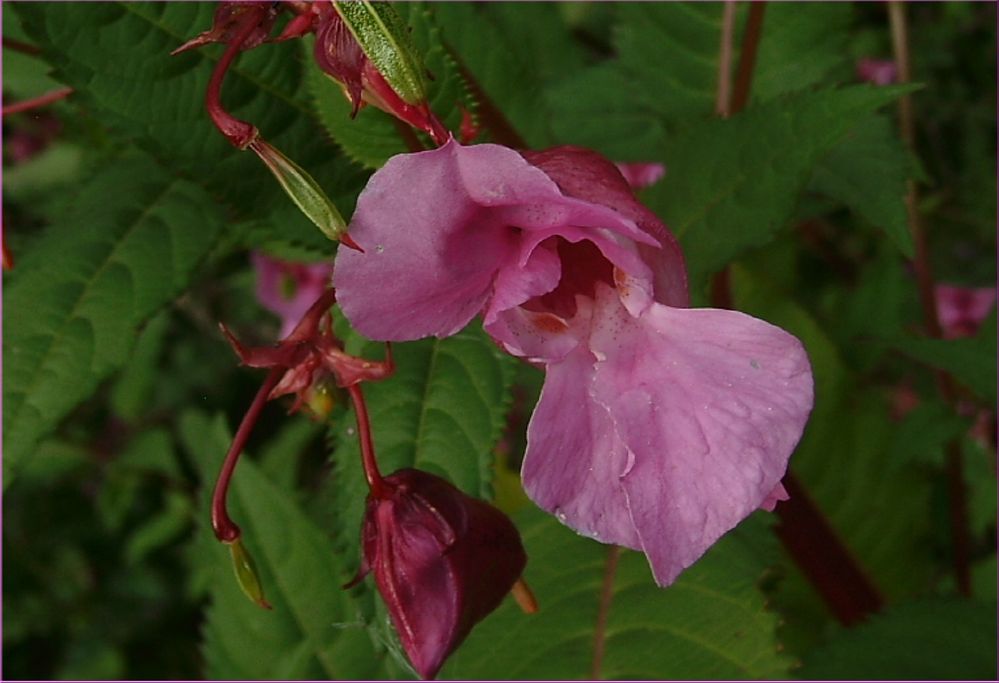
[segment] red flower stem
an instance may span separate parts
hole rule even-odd
[[[242,531],[229,517],[226,505],[227,495],[232,475],[247,440],[272,390],[276,386],[286,368],[278,367],[271,370],[268,374],[243,418],[226,455],[214,489],[211,506],[211,517],[213,530],[218,540],[225,543],[231,543],[240,537]]]
[[[213,71],[205,94],[205,106],[212,121],[223,135],[237,148],[244,149],[257,137],[257,129],[250,123],[237,119],[226,111],[221,102],[221,88],[227,71],[241,50],[243,44],[253,32],[260,20],[259,12],[252,9],[244,12],[239,20],[238,29]]]
[[[357,383],[346,387],[353,403],[358,430],[363,468],[371,495],[375,498],[384,498],[387,494],[385,484],[379,471],[371,436],[369,416],[366,407],[361,387]]]
[[[740,57],[730,108],[731,114],[736,114],[743,110],[749,99],[751,90],[752,80],[760,38],[766,4],[763,0],[750,2],[749,15],[742,42]]]
[[[610,610],[614,595],[614,588],[618,563],[621,552],[620,546],[611,545],[608,549],[606,558],[596,621],[594,631],[593,654],[589,679],[594,680],[600,680],[606,646],[607,628]]]
[[[75,91],[70,87],[66,87],[51,91],[40,96],[2,107],[2,117],[43,107],[66,98]]]
[[[954,572],[959,591],[966,596],[971,596],[970,557],[970,535],[968,522],[967,495],[960,439],[953,439],[945,445],[946,465]],[[918,206],[918,191],[915,181],[908,179],[905,201],[909,229],[914,245],[913,265],[923,314],[924,327],[930,337],[939,339],[943,337],[935,295],[935,284],[925,232]],[[905,5],[895,0],[888,3],[889,20],[895,61],[898,69],[900,83],[911,82],[911,65]],[[907,148],[915,154],[915,118],[911,95],[907,93],[899,99],[899,121],[901,137]],[[951,374],[937,369],[935,376],[939,393],[951,406],[956,407],[959,398],[957,389]]]
[[[719,55],[718,79],[716,91],[715,110],[716,114],[723,118],[728,118],[731,104],[731,59],[736,7],[735,0],[725,0],[723,11]]]

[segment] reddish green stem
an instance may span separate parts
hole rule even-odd
[[[243,418],[226,455],[214,489],[211,506],[212,527],[218,540],[230,544],[241,536],[241,531],[238,525],[234,523],[228,514],[226,501],[232,475],[247,440],[270,394],[281,378],[286,368],[277,367],[271,370],[268,374]]]
[[[237,119],[226,111],[221,102],[221,89],[226,73],[241,50],[243,44],[255,29],[260,19],[258,12],[247,10],[240,19],[239,28],[212,72],[205,96],[205,105],[210,118],[222,134],[237,148],[244,149],[257,137],[257,129],[250,123]]]
[[[40,96],[23,101],[2,107],[2,117],[43,107],[66,98],[75,91],[70,87],[65,87],[44,94]]]
[[[971,596],[970,553],[970,535],[968,521],[967,491],[960,440],[952,439],[945,446],[946,465],[954,572],[959,591],[966,596]],[[936,301],[934,277],[930,260],[926,234],[918,207],[918,188],[911,178],[907,183],[905,202],[909,229],[914,245],[913,263],[923,315],[924,326],[928,335],[938,339],[943,337]],[[894,56],[899,73],[899,83],[911,82],[911,64],[906,12],[904,4],[894,0],[888,4],[888,9]],[[907,148],[915,154],[915,117],[911,94],[906,93],[899,100],[899,120],[901,136]],[[939,393],[950,405],[956,407],[959,397],[953,377],[948,373],[938,369],[935,376]]]
[[[371,435],[370,422],[361,387],[357,384],[346,387],[354,406],[360,444],[362,463],[367,483],[372,496],[376,498],[384,498],[387,494],[386,487],[378,467]]]

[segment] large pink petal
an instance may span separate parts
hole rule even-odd
[[[777,327],[738,312],[712,309],[676,309],[654,304],[639,320],[627,316],[606,288],[599,293],[590,348],[599,360],[594,380],[594,396],[612,415],[616,429],[631,460],[619,483],[627,494],[631,517],[658,583],[666,586],[713,543],[756,508],[772,505],[791,453],[800,438],[813,402],[812,376],[806,354],[796,338]]]
[[[501,264],[515,251],[514,236],[502,226],[492,223],[466,190],[454,149],[449,145],[437,150],[393,157],[371,179],[359,198],[350,227],[351,236],[365,251],[361,253],[344,247],[338,250],[333,279],[341,309],[353,326],[368,337],[385,340],[408,340],[432,335],[446,336],[460,330],[480,310],[490,295],[494,276]]]

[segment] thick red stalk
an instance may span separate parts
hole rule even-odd
[[[775,531],[795,562],[818,592],[838,621],[847,626],[861,622],[869,615],[880,611],[885,602],[878,589],[854,558],[793,473],[788,471],[782,482],[790,498],[777,504],[776,511],[779,521]]]
[[[239,20],[238,29],[213,71],[205,94],[205,105],[210,118],[222,134],[235,146],[240,149],[245,149],[258,135],[257,129],[250,123],[237,119],[227,112],[221,102],[221,89],[226,73],[241,49],[243,44],[254,31],[260,19],[259,13],[251,9],[244,12]]]
[[[363,468],[371,495],[375,498],[383,498],[387,496],[386,487],[379,471],[370,430],[370,423],[361,387],[357,384],[346,387],[354,406],[359,438]]]
[[[247,440],[270,394],[284,373],[285,369],[278,367],[271,370],[268,374],[243,418],[226,455],[214,489],[211,506],[212,527],[218,540],[228,544],[240,538],[241,530],[229,517],[226,505],[227,495],[232,475]]]

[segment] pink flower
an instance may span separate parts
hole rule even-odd
[[[252,252],[251,259],[257,274],[256,296],[258,301],[263,307],[279,316],[282,322],[279,338],[288,336],[305,313],[329,285],[332,272],[332,264],[324,262],[308,264],[286,261],[270,257],[261,252]]]
[[[976,334],[981,324],[996,305],[997,296],[995,288],[974,288],[940,284],[934,290],[938,311],[939,321],[945,337],[949,339],[972,336]]]
[[[683,256],[676,241],[653,213],[639,203],[613,164],[587,149],[565,148],[521,154],[497,145],[462,146],[453,141],[436,150],[394,157],[374,175],[360,197],[350,230],[366,253],[339,251],[333,278],[342,310],[357,330],[374,339],[403,340],[454,334],[482,311],[486,330],[510,353],[546,366],[546,383],[530,424],[523,473],[524,487],[535,502],[582,535],[644,551],[660,584],[667,585],[721,536],[758,507],[771,507],[786,495],[779,483],[812,406],[812,376],[801,342],[781,329],[736,311],[689,308]]]
[[[897,81],[897,66],[893,60],[883,60],[868,58],[862,58],[856,62],[856,72],[857,76],[861,81],[868,82],[878,85],[888,85]]]

